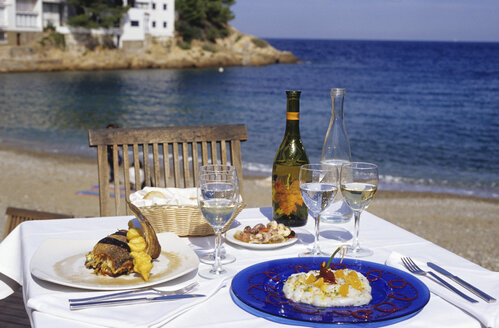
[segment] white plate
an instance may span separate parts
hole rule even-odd
[[[253,244],[245,242],[243,242],[234,238],[234,234],[239,230],[243,230],[239,226],[238,228],[234,228],[227,231],[225,236],[226,240],[234,244],[236,244],[247,248],[254,249],[264,250],[267,249],[273,249],[282,247],[294,244],[298,241],[298,237],[291,238],[284,242],[279,243],[263,244]]]
[[[49,239],[42,243],[31,259],[30,270],[33,276],[43,280],[62,285],[79,288],[98,290],[116,290],[146,287],[169,281],[184,275],[198,268],[199,262],[198,257],[186,242],[173,233],[168,233],[157,234],[162,250],[160,256],[154,261],[149,282],[145,282],[140,275],[136,273],[114,277],[105,276],[93,274],[93,270],[85,268],[85,256],[101,238],[94,240],[75,240]]]

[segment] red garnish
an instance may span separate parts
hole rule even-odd
[[[320,271],[318,279],[322,277],[324,281],[331,284],[336,284],[334,272],[328,267],[327,268],[325,262],[323,262],[320,267]]]

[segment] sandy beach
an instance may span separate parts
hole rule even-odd
[[[499,200],[444,194],[386,191],[380,190],[368,211],[372,213],[493,271],[499,271],[499,251],[497,240],[499,233]],[[2,147],[0,151],[0,171],[0,182],[2,186],[0,201],[0,235],[4,236],[5,210],[10,206],[52,212],[70,214],[76,217],[99,216],[98,197],[89,195],[78,195],[77,191],[90,189],[97,184],[97,169],[96,160],[8,148]],[[244,197],[247,207],[271,206],[271,194],[269,178],[244,176]]]

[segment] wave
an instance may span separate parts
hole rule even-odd
[[[472,186],[445,181],[436,181],[432,179],[426,178],[415,179],[406,177],[387,175],[380,175],[379,190],[396,191],[408,191],[419,192],[442,193],[475,197],[486,198],[499,199],[499,191],[495,182],[491,182],[490,185],[478,185]],[[245,174],[256,176],[270,176],[272,172],[272,166],[270,165],[258,163],[247,163],[243,163],[243,170]]]

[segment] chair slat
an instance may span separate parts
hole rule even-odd
[[[217,147],[217,141],[213,140],[211,142],[211,152],[212,164],[218,164]]]
[[[165,187],[168,187],[169,185],[170,171],[169,158],[169,154],[168,143],[162,143],[163,149],[163,161],[164,173],[164,177]]]
[[[113,146],[112,144],[113,162],[113,173],[114,187],[114,191],[115,207],[117,210],[120,206],[121,198],[120,190],[119,177],[119,170],[118,149],[119,151],[118,145],[114,144]]]
[[[241,195],[243,195],[243,185],[242,181],[243,181],[242,169],[241,152],[240,141],[238,140],[233,140],[231,143],[230,147],[231,151],[230,153],[231,159],[231,165],[233,165],[236,169],[237,175],[240,182],[239,185],[239,190]]]
[[[209,164],[208,159],[208,154],[207,143],[208,142],[204,141],[201,143],[202,147],[202,165],[207,165]]]
[[[151,174],[149,156],[149,144],[145,143],[143,145],[143,161],[144,165],[143,166],[145,186],[151,186]]]
[[[153,149],[153,158],[154,176],[154,180],[153,182],[154,186],[159,187],[160,185],[160,171],[159,156],[158,145],[159,144],[155,143],[152,145]]]
[[[193,176],[193,185],[194,187],[198,186],[199,165],[198,148],[198,144],[197,142],[193,142],[192,145],[192,156]]]
[[[179,153],[178,146],[179,146],[177,142],[175,142],[172,144],[173,148],[173,159],[174,179],[174,185],[177,186],[180,184],[180,172]]]
[[[139,152],[139,148],[138,144],[133,144],[133,157],[134,173],[135,177],[134,188],[136,190],[140,190],[141,188],[140,169],[141,163],[140,165]]]
[[[99,146],[97,151],[98,163],[98,172],[99,190],[99,194],[100,214],[103,216],[108,216],[112,215],[110,211],[109,196],[109,185],[107,172],[108,168],[107,157],[107,146]]]
[[[129,172],[128,167],[129,169],[129,146],[128,144],[124,144],[122,148],[123,150],[123,168],[124,178],[125,196],[125,200],[128,200],[130,196],[130,187]],[[126,207],[125,205],[126,209],[125,213],[128,215],[132,212],[130,210],[127,205]]]
[[[190,176],[189,171],[190,173],[189,166],[189,145],[187,142],[183,142],[182,145],[182,155],[183,161],[182,159],[183,164],[184,182],[184,186],[185,188],[190,187]]]
[[[220,157],[222,166],[227,164],[227,155],[226,142],[225,140],[221,140],[220,143],[221,153]]]

